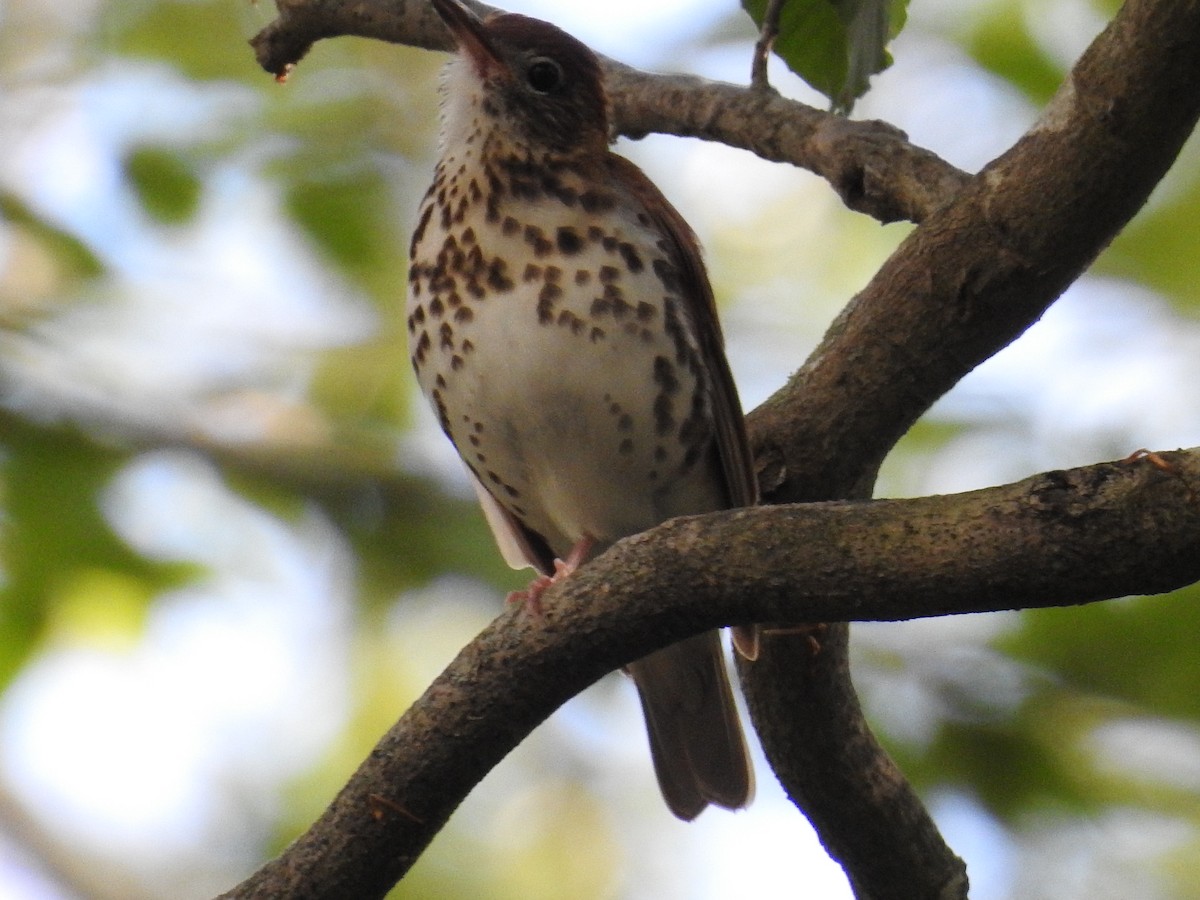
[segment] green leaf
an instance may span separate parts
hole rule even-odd
[[[888,42],[898,34],[906,19],[907,0],[791,0],[784,3],[781,13],[779,35],[774,44],[774,52],[785,61],[791,70],[829,98],[834,111],[849,113],[856,99],[868,90],[870,77],[891,65],[891,58],[886,49]],[[760,28],[768,0],[743,0],[743,6]]]
[[[183,223],[193,215],[198,205],[201,188],[200,180],[179,156],[161,148],[141,147],[132,151],[124,160],[124,167],[130,182],[147,212],[159,221],[169,224]]]

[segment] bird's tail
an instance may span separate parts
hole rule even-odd
[[[710,803],[734,810],[749,804],[754,790],[753,774],[722,654],[719,633],[713,630],[660,650],[630,665],[627,669],[637,685],[647,726],[656,775],[666,803],[676,816],[691,821]]]

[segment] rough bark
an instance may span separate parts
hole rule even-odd
[[[712,627],[754,621],[898,620],[933,615],[1084,603],[1128,594],[1164,591],[1200,580],[1200,501],[1200,449],[1160,455],[1170,470],[1143,459],[1042,474],[1018,483],[959,495],[902,500],[833,502],[765,507],[675,520],[622,542],[544,595],[541,618],[513,606],[467,646],[385,736],[316,824],[281,855],[228,894],[226,898],[382,898],[415,860],[473,786],[560,704],[615,668],[669,642]],[[863,836],[885,868],[896,853],[894,844],[913,841],[907,818],[919,806],[903,782],[876,771],[869,756],[861,759],[862,786],[837,802],[863,804],[885,816]],[[876,889],[881,875],[868,865],[850,874],[872,896],[916,896],[921,871],[909,871],[886,892]],[[820,678],[826,643],[820,627],[798,637],[808,650],[800,656],[810,677]],[[795,714],[817,739],[827,740],[819,720]],[[861,743],[852,741],[829,750],[856,755]],[[780,677],[795,678],[796,666],[783,665]],[[767,647],[794,636],[767,635]],[[729,563],[718,573],[709,563],[714,557]],[[945,896],[961,895],[952,877]]]

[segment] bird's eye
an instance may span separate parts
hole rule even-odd
[[[539,57],[531,61],[526,73],[526,81],[534,91],[545,94],[550,92],[559,86],[563,79],[563,72],[561,67],[555,60],[545,57]]]

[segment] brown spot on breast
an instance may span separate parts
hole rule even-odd
[[[432,317],[436,319],[441,317],[444,313],[445,310],[443,302],[440,297],[435,297],[429,302],[429,312]]]
[[[558,285],[548,282],[540,290],[536,309],[539,322],[546,325],[553,320],[553,310],[556,302],[562,294],[562,290]]]
[[[524,282],[529,282],[538,280],[542,278],[542,267],[533,263],[527,263],[522,277]]]
[[[416,362],[419,364],[423,363],[431,346],[431,339],[428,332],[422,332],[421,336],[418,341],[415,357]]]
[[[465,272],[470,275],[477,275],[481,273],[486,266],[482,250],[478,245],[474,245],[464,258],[462,258],[459,264]]]
[[[557,283],[561,280],[562,270],[559,266],[549,265],[545,269],[545,278],[547,282]]]
[[[569,255],[573,255],[579,252],[584,242],[574,228],[566,227],[559,227],[556,232],[556,243],[560,252]]]
[[[657,309],[651,304],[645,301],[640,301],[636,308],[636,316],[639,321],[646,322],[652,320],[657,313]]]
[[[499,257],[494,257],[489,265],[488,269],[487,282],[490,287],[499,292],[505,292],[512,289],[513,283],[507,274],[507,266],[505,261]]]
[[[508,237],[518,232],[521,228],[520,224],[512,215],[504,217],[501,227],[502,233]]]
[[[474,314],[471,308],[467,306],[462,306],[456,310],[453,318],[456,322],[465,323],[471,322],[473,320]]]
[[[531,179],[527,178],[514,178],[510,179],[510,185],[509,190],[513,197],[519,200],[532,201],[539,199],[543,193],[538,183]]]
[[[618,447],[619,452],[624,455],[630,455],[633,451],[633,442],[631,438],[623,438]]]
[[[443,431],[447,436],[451,436],[451,429],[446,405],[440,391],[436,389],[431,393],[431,398],[434,403],[439,421]]]
[[[654,361],[653,376],[655,382],[664,394],[675,394],[679,388],[679,383],[675,373],[674,365],[664,356],[656,356]]]
[[[615,200],[613,195],[593,190],[589,190],[582,193],[579,198],[580,204],[585,211],[590,212],[602,212],[610,210],[615,206]]]
[[[664,437],[671,433],[676,425],[673,414],[673,404],[669,395],[664,392],[657,395],[653,407],[655,422],[655,431],[659,436]]]
[[[604,265],[599,269],[598,276],[601,283],[605,284],[609,284],[618,280],[620,276],[620,270],[616,267],[608,265]]]
[[[543,233],[541,229],[536,226],[530,225],[525,225],[523,236],[524,241],[533,248],[535,256],[540,258],[549,254],[553,249],[553,244]]]
[[[577,334],[581,333],[586,324],[581,318],[571,311],[565,309],[560,311],[557,322],[559,326],[569,328],[573,334]]]
[[[572,187],[562,184],[560,180],[555,176],[551,175],[543,179],[542,187],[545,192],[558,200],[564,205],[569,207],[574,206],[578,198],[578,192]]]
[[[440,341],[440,349],[453,349],[454,345],[453,338],[453,329],[449,323],[443,323],[439,329]]]
[[[410,245],[410,258],[415,255],[416,246],[423,238],[427,227],[433,212],[433,205],[426,205],[421,212],[418,223],[414,231]]]
[[[574,278],[575,284],[580,285],[585,285],[590,281],[591,275],[591,271],[584,269],[577,269]]]
[[[621,242],[619,245],[619,252],[627,267],[631,273],[637,274],[645,267],[635,247],[630,242]]]
[[[673,293],[679,293],[680,289],[680,278],[674,266],[665,259],[661,258],[656,258],[652,264],[653,270],[667,291]]]
[[[614,285],[606,285],[604,291],[604,297],[610,301],[614,318],[619,320],[625,317],[634,308],[624,298],[623,293],[619,288]]]

